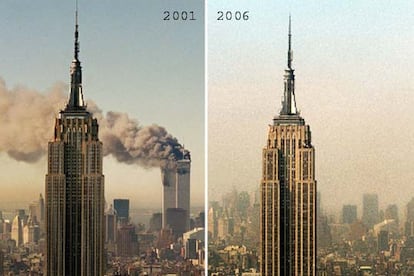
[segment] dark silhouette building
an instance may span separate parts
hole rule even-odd
[[[362,221],[367,227],[372,228],[373,226],[379,222],[379,212],[378,199],[378,195],[376,194],[364,194],[363,197],[363,208]]]
[[[384,219],[388,220],[391,219],[395,220],[396,224],[399,225],[399,221],[398,208],[396,204],[389,204],[385,210],[384,215]]]
[[[129,199],[114,199],[114,208],[117,214],[118,219],[124,221],[129,221]]]
[[[187,231],[186,220],[187,222],[187,211],[181,208],[168,208],[166,211],[166,219],[167,227],[171,229],[173,234],[176,239],[182,236],[183,233]]]
[[[357,220],[357,206],[355,205],[344,205],[342,209],[342,223],[346,224],[350,224]]]
[[[162,227],[162,213],[154,213],[151,218],[149,224],[149,231],[154,232],[160,231]]]
[[[138,240],[137,235],[135,231],[135,226],[134,226],[130,224],[119,225],[117,236],[117,254],[118,256],[127,257],[131,257],[137,255],[138,255]]]
[[[112,205],[110,205],[110,207],[106,210],[105,215],[105,242],[108,243],[113,243],[116,241],[117,225],[117,215],[115,210],[114,210]]]
[[[414,198],[413,198],[407,203],[406,207],[406,211],[405,216],[406,214],[405,231],[405,235],[408,237],[414,236]]]

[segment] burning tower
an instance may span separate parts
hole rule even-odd
[[[190,225],[190,175],[191,159],[189,150],[182,149],[181,156],[176,156],[172,157],[161,167],[163,187],[162,216],[162,225],[164,229],[167,225],[167,210],[170,209],[177,209],[177,213],[182,213],[183,209],[186,213],[186,222],[185,229],[189,231]],[[170,210],[168,213],[173,214],[174,210]]]

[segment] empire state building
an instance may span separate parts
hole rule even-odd
[[[260,216],[261,244],[261,254],[260,259],[262,276],[283,276],[302,275],[311,276],[316,275],[316,191],[314,147],[311,142],[311,130],[299,113],[296,107],[295,92],[295,81],[294,70],[292,68],[291,30],[289,17],[289,43],[287,65],[284,77],[284,92],[281,112],[273,119],[273,123],[269,128],[267,143],[263,151],[262,159],[263,165],[261,187],[261,212]]]
[[[104,176],[102,172],[102,144],[98,138],[98,122],[87,109],[83,99],[82,86],[82,75],[80,62],[78,57],[79,51],[77,11],[76,14],[74,57],[70,67],[71,81],[70,96],[66,107],[55,120],[54,139],[48,145],[48,171],[46,178],[46,276],[104,276]]]

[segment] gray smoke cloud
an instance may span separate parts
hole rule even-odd
[[[41,157],[47,153],[47,142],[52,140],[54,121],[60,110],[64,108],[67,100],[67,87],[62,83],[56,84],[44,94],[22,86],[8,89],[4,80],[0,79],[0,151],[5,152],[12,158],[16,160],[31,163],[38,161]],[[147,168],[157,166],[163,166],[168,159],[178,159],[182,157],[182,146],[175,137],[168,133],[165,128],[157,125],[141,126],[137,120],[131,118],[125,113],[111,111],[104,114],[94,102],[88,101],[88,109],[98,120],[100,128],[99,136],[104,148],[104,155],[113,155],[119,163],[136,164]]]

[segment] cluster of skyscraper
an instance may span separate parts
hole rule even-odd
[[[16,210],[16,214],[11,221],[4,219],[2,214],[0,211],[0,240],[6,240],[9,238],[15,242],[14,247],[18,247],[25,244],[31,244],[36,243],[40,240],[41,236],[44,232],[45,217],[44,212],[44,200],[41,193],[39,199],[33,202],[29,206],[29,211],[28,215],[24,209]]]
[[[0,275],[15,275],[20,272],[25,275],[29,272],[35,275],[40,272],[43,273],[43,264],[45,244],[45,202],[41,193],[38,199],[30,202],[28,209],[19,209],[12,211],[0,211]]]
[[[104,255],[104,244],[105,240],[114,242],[118,239],[117,250],[121,256],[130,254],[135,248],[136,239],[135,228],[129,222],[129,201],[115,200],[114,205],[116,212],[107,212],[106,222],[104,218],[104,177],[102,169],[102,162],[103,156],[102,143],[99,139],[99,123],[88,110],[83,98],[82,85],[82,73],[79,59],[78,18],[76,10],[76,18],[74,56],[70,70],[71,79],[70,96],[65,109],[61,111],[55,121],[54,140],[48,144],[48,170],[46,178],[46,275],[52,276],[67,275],[104,275],[105,270]],[[182,158],[167,160],[166,165],[162,167],[163,188],[162,225],[165,229],[169,227],[182,234],[190,229],[190,155],[189,151],[182,149]],[[20,229],[21,221],[19,217],[12,226]],[[17,240],[21,240],[19,230]]]
[[[113,203],[109,207],[105,212],[105,242],[107,246],[107,250],[111,252],[115,252],[117,256],[121,256],[122,257],[138,255],[138,239],[135,226],[131,223],[130,218],[130,203],[128,199],[114,199]]]
[[[6,223],[0,215],[0,234],[7,234],[15,243],[15,247],[30,243],[37,243],[40,239],[42,232],[46,232],[46,257],[45,274],[50,276],[71,275],[105,275],[105,244],[122,257],[139,254],[137,228],[130,222],[129,199],[116,199],[105,212],[103,161],[103,145],[99,138],[99,123],[87,109],[83,98],[82,83],[82,70],[79,58],[79,43],[78,20],[76,11],[74,54],[70,69],[71,81],[68,103],[55,120],[53,141],[48,143],[47,170],[45,182],[46,197],[31,205],[28,217],[21,209],[11,222]],[[296,106],[295,91],[295,74],[292,66],[291,23],[289,19],[287,66],[284,77],[284,91],[281,111],[270,125],[266,144],[262,152],[262,176],[260,186],[260,252],[259,265],[262,276],[300,275],[316,276],[316,225],[317,217],[320,221],[320,236],[332,234],[323,225],[328,225],[328,219],[318,215],[320,208],[317,198],[317,184],[315,178],[315,150],[312,144],[310,127],[301,116]],[[191,159],[189,150],[182,149],[180,155],[163,161],[161,168],[162,188],[162,213],[153,214],[149,231],[159,231],[158,243],[165,248],[180,237],[184,240],[185,249],[184,258],[198,259],[199,243],[205,237],[202,226],[190,231],[190,179]],[[361,221],[363,228],[355,230],[357,239],[371,231],[377,239],[377,247],[380,252],[390,251],[390,233],[397,235],[399,219],[397,205],[390,205],[380,214],[377,194],[364,194]],[[209,213],[209,221],[212,240],[223,241],[234,233],[235,218],[225,208],[219,212],[213,205]],[[410,255],[407,248],[414,248],[414,199],[407,204],[404,230],[408,243],[392,244],[394,249],[400,246],[402,254]],[[349,226],[358,221],[357,205],[343,205],[341,223]],[[247,210],[253,210],[259,204],[242,205],[240,218],[247,216]],[[245,254],[246,247],[226,249]],[[4,256],[0,249],[0,265]],[[197,226],[204,225],[204,218]],[[327,247],[323,242],[320,247]]]
[[[19,214],[15,217],[11,226],[12,237],[19,245],[27,241],[39,239],[40,229],[45,219],[46,241],[46,263],[45,274],[50,276],[69,275],[105,275],[104,243],[114,243],[119,256],[127,256],[135,253],[137,240],[135,228],[129,221],[129,201],[117,199],[105,214],[104,181],[102,166],[103,154],[102,143],[99,139],[99,123],[88,110],[83,98],[82,85],[82,71],[79,56],[78,24],[76,11],[74,54],[70,69],[71,80],[69,100],[64,110],[60,111],[59,116],[55,121],[54,138],[48,145],[48,168],[46,176],[46,210],[33,208],[29,217]],[[260,230],[261,234],[261,272],[263,276],[288,275],[316,275],[316,190],[314,149],[312,145],[310,128],[300,115],[296,107],[295,92],[295,75],[292,67],[291,30],[289,19],[289,43],[287,65],[284,78],[284,95],[280,114],[274,118],[269,130],[267,142],[262,155],[263,168],[261,186]],[[161,168],[163,188],[162,213],[162,229],[170,229],[170,232],[161,232],[161,238],[169,233],[176,237],[181,236],[190,229],[190,172],[191,162],[190,153],[183,149],[182,156],[168,159]],[[376,223],[373,218],[379,214],[370,214],[379,208],[377,199],[368,197],[363,200],[373,204],[364,203],[364,219],[369,223]],[[195,230],[185,236],[190,257],[195,258],[196,240],[192,237],[202,234],[201,230]],[[353,206],[344,207],[344,220],[351,221],[354,211]]]
[[[19,246],[25,243],[38,242],[42,228],[46,230],[46,275],[105,275],[105,243],[114,245],[119,256],[138,255],[138,241],[135,227],[130,223],[129,200],[118,199],[105,211],[103,160],[103,145],[99,138],[99,123],[87,109],[83,98],[82,83],[82,70],[79,58],[78,22],[76,13],[74,56],[70,68],[71,82],[68,102],[55,121],[54,138],[48,145],[45,212],[42,197],[37,205],[31,206],[29,217],[20,211],[14,218],[10,226],[11,239]],[[260,268],[262,276],[301,275],[316,276],[316,247],[317,187],[315,176],[315,150],[312,144],[310,127],[301,116],[296,106],[294,70],[292,66],[291,25],[289,18],[287,66],[284,77],[284,90],[282,108],[269,127],[267,142],[262,153],[262,175],[260,187]],[[165,161],[161,168],[162,184],[162,214],[154,216],[152,227],[158,228],[156,220],[160,219],[160,231],[159,244],[171,244],[171,236],[185,239],[185,257],[197,259],[198,241],[204,238],[201,229],[190,231],[190,179],[191,159],[189,151],[182,149],[181,155]],[[389,231],[382,231],[377,194],[365,194],[363,198],[362,222],[369,229],[377,227],[378,247],[380,251],[387,251]],[[234,220],[225,210],[214,225],[216,213],[211,209],[212,237],[219,240],[234,232]],[[353,224],[357,219],[357,205],[343,205],[342,224]],[[407,205],[407,218],[405,226],[405,236],[414,236],[414,200]],[[393,219],[398,226],[398,216],[396,204],[386,209],[385,219]]]

